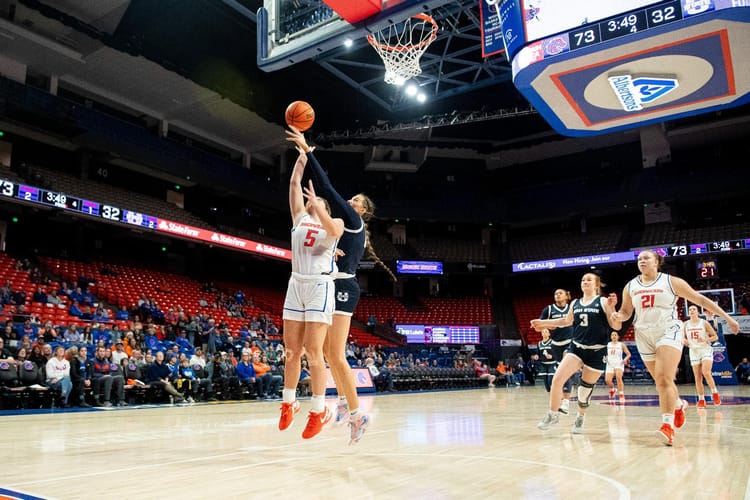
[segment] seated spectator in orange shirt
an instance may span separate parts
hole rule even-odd
[[[260,350],[252,353],[253,362],[253,367],[256,373],[256,377],[259,381],[259,390],[262,386],[262,392],[258,396],[259,398],[274,399],[279,399],[279,389],[283,379],[282,376],[270,373],[272,367],[262,360]]]
[[[516,383],[513,375],[512,367],[505,365],[504,361],[499,361],[497,367],[496,366],[497,371],[500,375],[504,376],[506,385],[509,385],[514,382],[517,386],[521,384]]]

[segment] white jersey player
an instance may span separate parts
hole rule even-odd
[[[693,370],[698,398],[698,409],[706,407],[704,392],[703,379],[705,379],[712,392],[712,398],[714,405],[721,405],[721,400],[716,385],[711,373],[713,364],[713,348],[711,343],[718,340],[718,335],[709,322],[699,317],[698,308],[692,304],[688,309],[689,319],[684,322],[684,329],[685,343],[689,348],[690,363]]]
[[[632,356],[627,346],[619,340],[619,334],[613,331],[610,336],[611,340],[607,345],[607,356],[605,376],[605,381],[609,388],[609,398],[613,400],[619,389],[619,395],[620,403],[624,403],[624,384],[623,379],[624,367]],[[617,383],[617,388],[614,387],[613,381],[613,377],[616,377]]]
[[[735,334],[739,331],[739,324],[707,297],[696,292],[685,280],[660,272],[659,268],[663,262],[663,257],[653,250],[645,250],[638,255],[638,266],[640,274],[626,285],[623,291],[622,305],[619,311],[615,313],[615,318],[624,321],[635,314],[634,326],[637,347],[649,372],[654,379],[659,396],[662,423],[657,433],[666,445],[673,445],[674,429],[682,427],[685,421],[685,410],[689,404],[680,398],[674,378],[682,356],[682,322],[677,319],[675,305],[677,298],[681,297],[693,303],[716,311],[727,323],[728,329]]]
[[[332,218],[326,202],[316,196],[311,180],[306,188],[302,188],[302,179],[307,159],[305,152],[298,147],[299,154],[290,179],[289,200],[293,226],[291,237],[292,251],[292,271],[283,308],[284,332],[283,330],[286,358],[279,429],[283,431],[290,427],[301,405],[296,399],[296,388],[301,368],[301,357],[303,350],[309,361],[312,395],[307,425],[301,434],[304,439],[309,439],[318,434],[332,416],[325,405],[326,371],[323,348],[328,327],[332,322],[335,299],[335,288],[332,275],[336,270],[334,259],[337,241],[344,232],[344,220]]]

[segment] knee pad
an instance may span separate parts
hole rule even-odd
[[[578,405],[582,408],[588,408],[590,400],[594,388],[594,384],[591,384],[584,381],[581,381],[578,387],[577,392]]]

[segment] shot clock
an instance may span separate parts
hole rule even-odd
[[[715,260],[703,260],[697,262],[697,273],[699,279],[707,280],[719,278],[718,267]]]

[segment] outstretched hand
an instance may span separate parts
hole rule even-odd
[[[303,133],[300,130],[293,126],[289,126],[290,130],[284,130],[287,135],[286,140],[294,143],[297,150],[304,154],[312,150],[307,143]]]
[[[307,188],[303,186],[303,197],[308,200],[313,208],[317,207],[322,204],[322,200],[317,197],[313,184],[312,180],[309,180]]]

